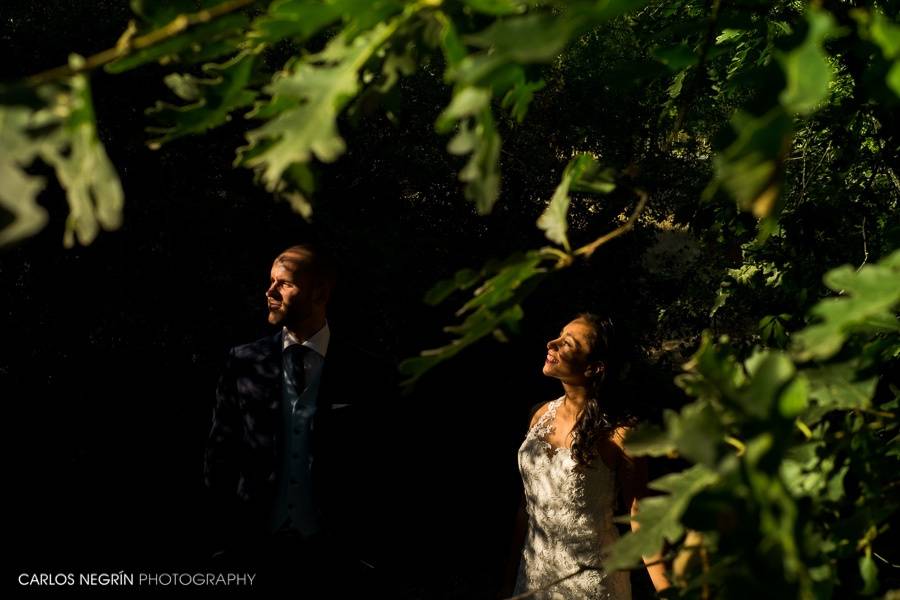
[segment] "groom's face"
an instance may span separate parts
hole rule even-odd
[[[268,322],[274,325],[286,325],[290,327],[324,313],[325,307],[320,290],[314,278],[307,268],[308,257],[297,253],[281,256],[274,261],[270,275],[270,285],[266,293],[268,309]]]

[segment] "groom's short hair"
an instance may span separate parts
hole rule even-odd
[[[337,281],[337,270],[333,258],[321,245],[311,242],[304,242],[289,247],[283,250],[276,259],[277,262],[291,265],[293,269],[312,276],[316,285],[323,285],[332,291]]]

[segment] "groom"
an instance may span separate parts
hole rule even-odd
[[[204,479],[217,507],[215,528],[227,556],[236,561],[260,563],[260,583],[274,586],[290,583],[309,590],[311,585],[342,583],[345,591],[366,586],[373,573],[374,524],[378,521],[377,483],[368,481],[378,473],[375,419],[386,409],[394,367],[332,335],[326,315],[336,277],[332,262],[315,245],[303,244],[284,249],[273,262],[266,296],[269,323],[280,328],[273,336],[232,348],[218,383],[211,429],[205,455]]]

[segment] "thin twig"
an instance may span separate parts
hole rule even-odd
[[[634,190],[639,198],[639,202],[626,222],[616,229],[598,238],[592,242],[575,250],[573,254],[577,256],[583,256],[589,259],[597,248],[629,231],[633,228],[636,221],[648,202],[649,196],[644,190]]]
[[[75,75],[93,70],[113,61],[158,44],[171,38],[196,25],[208,22],[223,15],[245,8],[258,0],[228,0],[211,8],[188,14],[180,14],[163,27],[151,31],[144,35],[131,39],[125,34],[115,46],[104,50],[85,59],[83,63],[77,66],[66,65],[53,68],[28,77],[23,81],[27,86],[34,87],[53,81],[70,78]]]
[[[538,589],[532,590],[508,598],[505,600],[524,600],[532,597],[540,592],[547,591],[553,587],[587,570],[587,567],[582,566],[577,570],[554,581],[544,587]]]
[[[894,568],[900,568],[900,564],[897,564],[893,563],[881,556],[877,553],[873,551],[872,554],[876,557],[881,560],[885,563]]]
[[[868,259],[869,255],[867,247],[866,228],[866,215],[863,215],[863,219],[861,227],[864,254],[864,258],[862,262],[856,270],[858,273],[866,263]]]
[[[805,174],[805,167],[804,170],[804,177],[802,181],[801,200],[805,194],[807,183],[815,174],[819,169],[824,161],[827,157],[831,150],[832,146],[832,141],[830,140],[825,150],[822,154],[819,160],[815,166],[810,172],[808,178]]]
[[[573,260],[573,256],[560,249],[550,246],[540,248],[539,253],[544,257],[557,260],[553,268],[557,270],[571,266]]]
[[[667,152],[675,138],[682,128],[694,96],[705,79],[705,69],[709,51],[715,37],[721,0],[712,0],[711,7],[707,4],[709,11],[706,34],[701,49],[694,77],[689,81],[688,86],[680,98],[680,104],[679,111],[672,129],[662,145],[663,152]]]

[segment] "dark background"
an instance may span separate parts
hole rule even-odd
[[[207,564],[209,535],[201,479],[202,454],[210,420],[216,377],[228,347],[267,335],[264,295],[272,259],[282,248],[315,235],[332,247],[343,272],[330,317],[331,328],[396,361],[446,340],[440,326],[452,322],[452,307],[428,308],[420,299],[431,284],[463,267],[476,267],[489,257],[544,244],[534,222],[559,173],[542,171],[505,179],[504,198],[490,217],[477,217],[455,178],[459,163],[444,151],[446,141],[433,133],[433,120],[449,99],[438,68],[424,68],[406,82],[393,102],[400,124],[391,124],[380,110],[360,111],[341,126],[350,151],[336,164],[321,168],[312,225],[253,184],[251,171],[231,168],[235,148],[242,143],[240,121],[205,136],[178,141],[158,151],[147,150],[143,110],[167,94],[158,67],[116,76],[97,73],[91,78],[101,138],[122,180],[126,197],[123,228],[102,234],[89,247],[62,248],[66,200],[50,171],[38,164],[32,171],[47,174],[50,185],[40,199],[51,221],[38,235],[0,253],[0,301],[2,305],[0,379],[7,431],[7,562],[10,586],[19,572],[186,571]],[[585,308],[633,315],[638,312],[635,244],[644,239],[636,231],[635,242],[608,245],[601,259],[551,280],[528,300],[522,333],[509,344],[484,341],[426,377],[409,397],[398,395],[382,435],[386,444],[360,457],[359,468],[382,470],[390,486],[360,492],[360,503],[373,496],[387,499],[385,556],[406,575],[396,597],[493,597],[499,583],[520,491],[515,457],[532,405],[558,396],[559,388],[539,375],[546,341],[576,312]],[[4,3],[0,9],[4,81],[64,63],[70,50],[86,55],[113,45],[131,16],[126,2],[55,2]],[[563,167],[548,144],[524,131],[508,138],[510,149],[527,147],[535,161]]]

